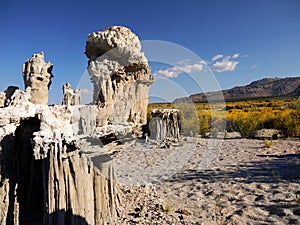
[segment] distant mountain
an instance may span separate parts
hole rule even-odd
[[[237,86],[230,89],[224,90],[222,91],[226,101],[231,101],[247,99],[269,98],[276,97],[291,97],[300,96],[300,77],[290,77],[286,78],[265,78],[260,80],[254,81],[248,85],[242,86]],[[215,101],[222,100],[221,92],[209,92],[205,93],[195,94],[189,97],[176,99],[174,102],[184,102],[188,101],[199,102],[207,102],[207,98],[210,101]]]

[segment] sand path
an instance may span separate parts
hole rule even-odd
[[[115,163],[116,171],[119,183],[123,184],[123,200],[122,204],[124,208],[120,224],[300,224],[300,160],[299,156],[300,144],[299,139],[279,140],[274,140],[272,148],[265,148],[263,140],[249,139],[227,139],[216,144],[212,148],[210,139],[189,138],[177,147],[167,149],[157,148],[148,144],[138,143],[120,153]]]

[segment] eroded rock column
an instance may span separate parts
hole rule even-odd
[[[50,87],[51,83],[51,78],[53,77],[52,72],[53,64],[49,62],[46,63],[44,59],[44,54],[45,53],[42,52],[35,54],[23,64],[23,67],[22,72],[25,86],[26,90],[29,86],[30,88],[31,99],[30,101],[35,104],[48,105],[48,91]]]
[[[95,32],[89,35],[87,40],[85,53],[89,59],[88,66],[88,70],[94,87],[93,100],[99,107],[99,112],[97,118],[97,125],[102,135],[105,135],[118,132],[128,133],[132,132],[137,136],[141,135],[141,126],[147,123],[147,108],[149,100],[149,87],[153,82],[153,78],[150,73],[151,71],[146,58],[141,50],[141,44],[138,37],[128,28],[120,26],[107,27],[103,32]]]
[[[81,93],[80,89],[74,89],[76,90],[71,89],[71,87],[70,83],[67,83],[63,85],[63,99],[62,104],[65,105],[69,106],[72,105],[80,105],[80,101]]]
[[[181,123],[179,112],[179,110],[175,109],[153,109],[151,113],[153,118],[152,119],[149,124],[150,134],[150,138],[157,141],[170,142],[178,142],[179,140],[180,135]]]

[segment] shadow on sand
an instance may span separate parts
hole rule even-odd
[[[296,217],[300,216],[300,198],[290,196],[300,196],[300,190],[293,190],[293,192],[286,189],[292,182],[295,186],[300,185],[300,159],[298,154],[287,154],[285,155],[257,155],[265,160],[261,161],[254,161],[236,166],[230,165],[226,167],[226,171],[221,169],[213,170],[187,170],[175,175],[175,176],[168,180],[171,184],[176,182],[179,183],[184,183],[189,181],[198,182],[206,185],[209,187],[211,185],[210,191],[204,194],[206,197],[210,198],[213,193],[213,187],[220,186],[223,184],[227,184],[227,188],[232,189],[232,185],[241,184],[234,187],[243,188],[243,196],[241,200],[232,193],[232,196],[228,195],[228,199],[232,198],[236,200],[235,206],[237,204],[239,209],[231,215],[236,215],[243,214],[243,210],[249,206],[259,208],[267,213],[270,217],[277,216],[280,218],[287,217],[288,224],[298,224],[298,220],[289,216],[286,212],[289,211]],[[252,196],[253,202],[246,202],[243,198],[247,196]],[[263,183],[268,189],[263,190]],[[273,223],[272,220],[265,224]],[[277,195],[284,197],[274,197]],[[228,190],[224,192],[225,196]],[[234,193],[238,193],[237,189]],[[268,216],[264,219],[268,220]],[[250,187],[251,184],[255,186]]]
[[[229,179],[237,181],[235,182],[251,183],[255,182],[262,183],[272,183],[276,184],[281,181],[285,181],[286,182],[291,181],[300,183],[300,159],[298,154],[288,154],[286,155],[257,155],[258,157],[265,158],[265,160],[257,162],[258,161],[249,162],[242,165],[234,166],[227,166],[225,171],[220,169],[214,170],[207,169],[203,170],[186,170],[181,173],[177,174],[168,181],[171,182],[184,182],[188,180],[194,180],[214,182],[226,181]]]

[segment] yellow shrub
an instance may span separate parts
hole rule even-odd
[[[287,135],[291,137],[292,136],[299,136],[300,134],[300,110],[296,109],[286,109],[277,114],[277,116],[275,122],[275,128],[281,130]]]
[[[191,130],[195,134],[199,132],[202,135],[213,129],[220,131],[223,131],[226,123],[226,131],[239,131],[243,137],[250,137],[255,135],[257,130],[262,128],[271,129],[278,129],[288,136],[300,136],[300,98],[295,98],[293,99],[267,100],[257,100],[238,102],[226,102],[226,113],[216,110],[224,107],[220,103],[212,104],[199,103],[195,104],[191,103],[167,104],[150,104],[148,110],[148,120],[152,119],[151,118],[150,110],[156,108],[178,108],[181,112],[183,133],[190,133]]]

